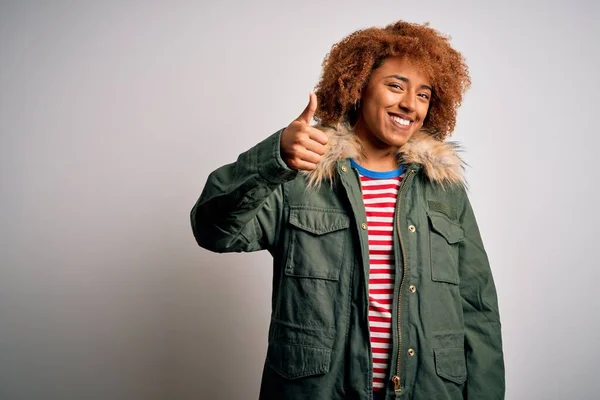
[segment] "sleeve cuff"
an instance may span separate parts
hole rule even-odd
[[[275,184],[280,184],[292,180],[297,176],[298,172],[297,170],[289,168],[282,159],[280,149],[280,143],[281,135],[284,129],[281,129],[267,138],[256,146],[256,152],[255,152],[259,175],[268,182]]]

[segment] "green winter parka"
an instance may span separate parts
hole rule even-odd
[[[360,146],[350,129],[342,124],[334,129],[320,128],[330,136],[326,153],[314,172],[304,173],[288,168],[280,156],[280,130],[241,155],[236,162],[221,167],[211,173],[200,197],[191,212],[192,229],[199,246],[215,252],[246,252],[267,249],[273,257],[272,310],[266,358],[259,399],[297,400],[372,399],[372,359],[368,319],[369,254],[366,217],[358,175],[348,159],[359,154]],[[385,398],[426,400],[467,399],[481,400],[504,399],[505,386],[501,328],[495,285],[473,211],[464,188],[463,165],[454,143],[440,141],[418,131],[399,151],[398,158],[406,172],[397,198],[394,243],[396,278],[394,293],[389,382]]]

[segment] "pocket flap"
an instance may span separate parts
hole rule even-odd
[[[350,221],[348,216],[342,212],[313,209],[291,209],[290,214],[289,223],[301,229],[316,235],[320,235],[342,229],[348,228]]]
[[[428,212],[427,214],[430,221],[433,229],[439,234],[444,237],[449,244],[458,243],[464,239],[464,232],[460,224],[450,220],[449,218],[442,214]]]
[[[461,384],[465,382],[467,377],[466,363],[464,351],[464,348],[440,348],[434,349],[435,359],[435,365],[437,374],[441,377],[456,383]]]
[[[286,379],[293,379],[305,377],[313,375],[326,374],[329,370],[331,355],[331,349],[294,344],[289,344],[277,342],[271,342],[268,347],[266,364]]]

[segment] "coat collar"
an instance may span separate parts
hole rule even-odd
[[[421,167],[429,180],[442,186],[453,185],[466,186],[464,174],[465,164],[458,154],[461,149],[458,143],[442,141],[434,138],[425,131],[421,130],[415,133],[406,144],[398,149],[398,163],[406,165],[415,164]],[[336,165],[338,161],[348,158],[360,159],[361,150],[360,141],[346,122],[333,127],[327,127],[319,125],[314,127],[328,134],[329,138],[326,151],[314,171],[307,172],[309,186],[318,186],[326,179],[332,180],[336,170]]]

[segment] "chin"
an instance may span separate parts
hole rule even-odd
[[[393,126],[383,131],[387,133],[385,133],[385,137],[389,138],[388,143],[396,146],[400,146],[405,144],[412,136],[416,131],[415,127],[411,127],[408,129],[399,129]]]
[[[405,132],[401,133],[394,133],[394,134],[391,138],[391,139],[388,143],[391,145],[399,147],[403,146],[407,142],[408,142],[414,132]]]

